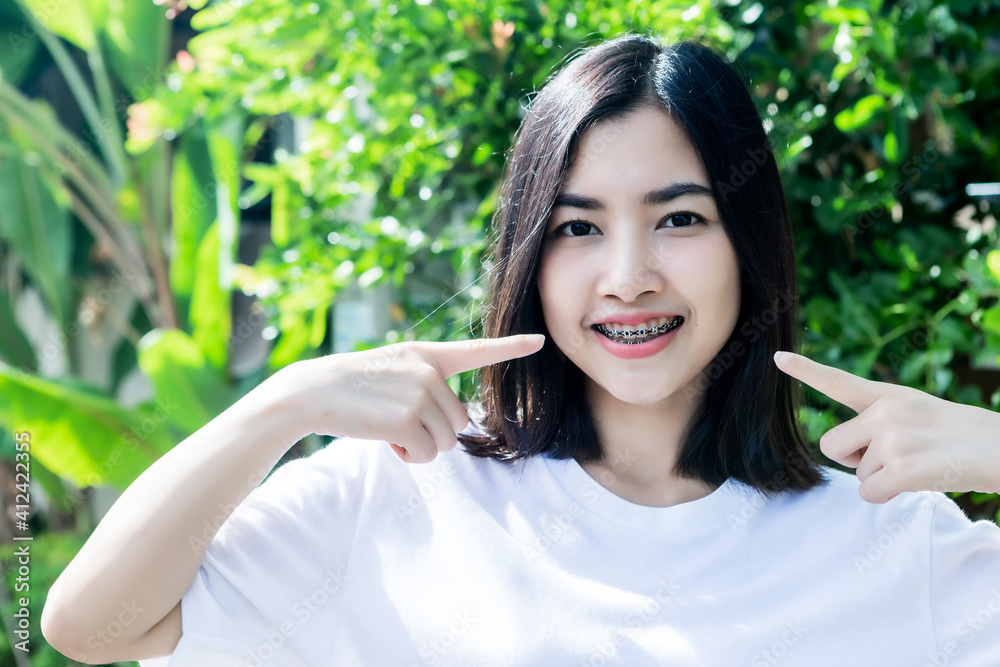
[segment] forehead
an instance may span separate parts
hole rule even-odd
[[[596,193],[601,191],[630,192],[646,192],[670,182],[691,182],[709,185],[702,162],[696,150],[682,129],[663,108],[646,105],[624,116],[601,120],[581,135],[576,154],[564,181],[564,188],[576,192]]]

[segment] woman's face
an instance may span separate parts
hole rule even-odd
[[[661,107],[646,106],[623,117],[601,121],[582,135],[575,161],[568,172],[549,221],[538,276],[538,287],[545,322],[554,344],[589,377],[591,398],[613,398],[631,404],[652,404],[668,400],[696,402],[699,375],[722,348],[736,325],[740,304],[739,262],[720,220],[700,158],[686,136]]]

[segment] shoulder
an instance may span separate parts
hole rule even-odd
[[[736,523],[761,531],[794,531],[803,537],[821,534],[825,539],[840,540],[865,545],[871,542],[885,546],[900,540],[922,542],[926,548],[936,534],[969,529],[973,524],[950,498],[941,493],[928,491],[904,493],[885,503],[873,504],[862,499],[859,492],[860,483],[855,475],[830,468],[824,470],[825,482],[808,491],[782,493],[768,499],[749,488],[740,486],[739,491],[743,497]],[[997,525],[985,522],[999,532]]]
[[[951,503],[950,499],[940,493],[927,491],[904,493],[885,503],[878,504],[865,501],[860,494],[860,482],[854,474],[831,468],[823,469],[825,482],[806,492],[784,494],[778,502],[778,506],[793,511],[800,508],[804,510],[834,512],[836,516],[848,521],[885,519],[891,517],[904,517],[914,515],[930,515],[934,507],[942,502]]]

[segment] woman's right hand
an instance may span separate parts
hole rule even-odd
[[[180,600],[191,585],[217,529],[298,439],[310,433],[389,441],[405,462],[425,462],[456,445],[456,432],[467,427],[467,413],[445,381],[450,375],[538,352],[544,341],[542,335],[443,343],[407,342],[364,352],[340,354],[294,363],[279,371],[155,462],[124,492],[50,590],[41,619],[43,636],[62,653],[93,664],[165,655],[174,649],[182,633]],[[124,600],[145,612],[110,643],[94,643],[93,638],[116,622]]]
[[[438,452],[448,451],[456,445],[458,432],[467,427],[469,417],[465,409],[445,380],[452,375],[531,354],[540,350],[544,342],[543,334],[450,342],[405,342],[362,352],[342,353],[294,363],[275,375],[272,380],[286,383],[287,394],[300,418],[303,436],[309,433],[388,441],[405,462],[424,463],[433,460]]]

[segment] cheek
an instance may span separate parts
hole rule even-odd
[[[737,321],[740,305],[741,289],[739,263],[728,239],[723,237],[706,244],[700,251],[680,254],[673,261],[674,285],[686,285],[684,297],[695,310],[696,325],[727,328],[726,337]]]
[[[559,262],[554,260],[552,253],[546,253],[541,257],[536,283],[543,316],[547,327],[552,332],[558,328],[560,305],[565,303],[566,295],[566,285],[565,278],[561,275]]]
[[[718,258],[716,266],[726,269],[720,271],[720,279],[716,289],[720,312],[720,318],[724,318],[726,322],[725,330],[727,338],[738,320],[741,301],[741,291],[740,268],[735,252],[728,244]]]
[[[584,345],[584,338],[579,325],[583,310],[580,301],[583,294],[579,270],[562,261],[557,253],[550,253],[542,257],[537,277],[537,287],[543,316],[548,333],[559,348],[565,353]]]

